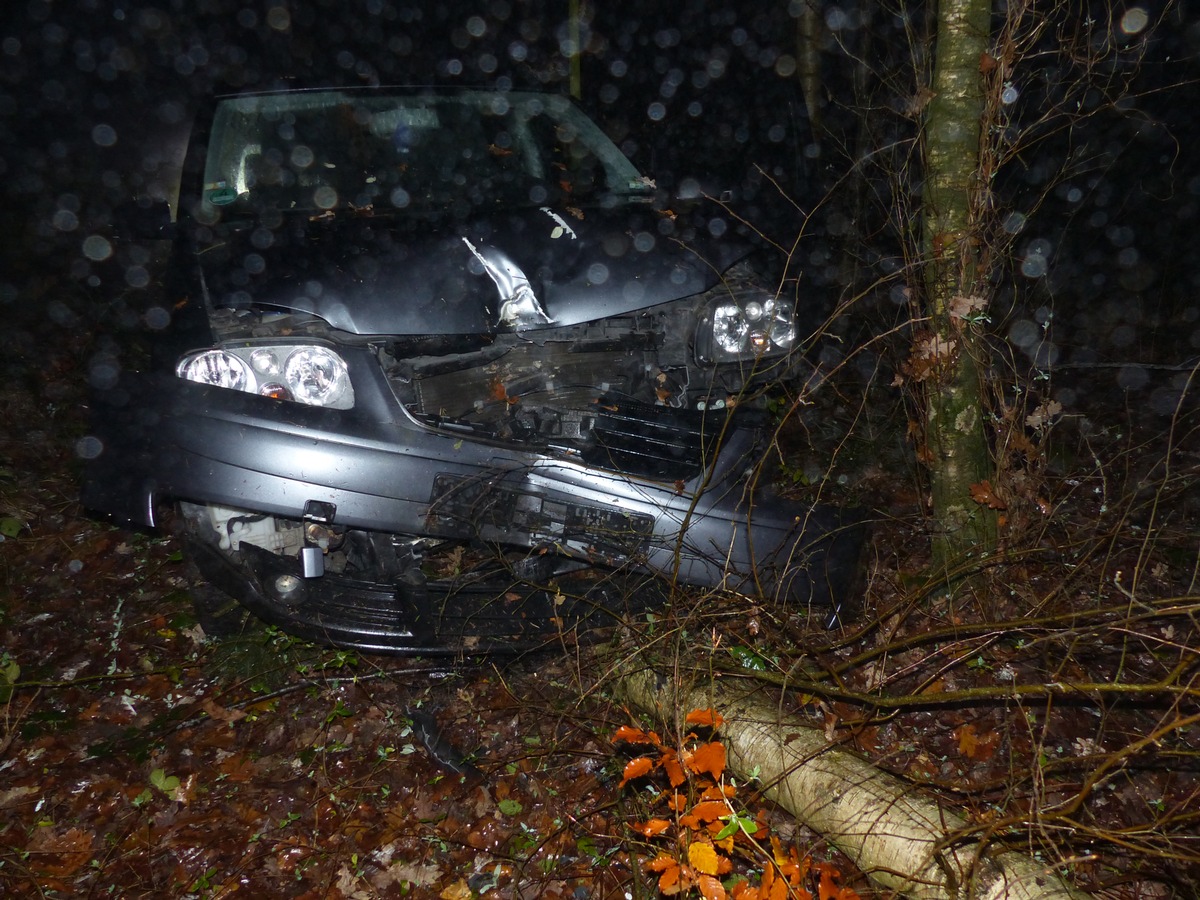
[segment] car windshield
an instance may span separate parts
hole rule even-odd
[[[350,208],[378,212],[401,210],[466,212],[475,207],[516,206],[577,199],[590,195],[645,191],[649,183],[599,128],[563,96],[516,92],[390,93],[330,90],[242,96],[219,101],[209,136],[199,216],[213,222],[230,213],[272,208],[321,214]]]

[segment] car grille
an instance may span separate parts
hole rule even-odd
[[[725,409],[704,411],[655,403],[656,396],[676,405],[686,397],[687,374],[680,368],[662,370],[652,360],[654,354],[609,347],[579,353],[567,342],[548,341],[544,344],[519,343],[501,353],[495,346],[476,353],[430,358],[409,365],[390,355],[383,368],[397,401],[430,427],[508,444],[513,447],[580,459],[589,465],[637,477],[686,482],[702,472],[708,457],[715,449],[729,413]]]
[[[678,481],[691,479],[700,473],[705,463],[706,447],[716,447],[724,418],[695,411],[683,410],[603,397],[595,403],[596,414],[591,431],[591,444],[581,454],[584,461],[591,465],[649,478]]]

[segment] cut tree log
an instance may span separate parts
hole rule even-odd
[[[917,900],[1085,900],[1090,896],[1072,887],[1048,864],[1016,851],[992,852],[969,827],[966,818],[919,794],[913,786],[879,769],[858,755],[828,743],[824,731],[806,724],[757,691],[734,688],[719,680],[684,689],[672,678],[648,668],[621,673],[617,691],[625,700],[669,726],[676,726],[690,709],[714,709],[725,719],[720,729],[730,767],[743,778],[755,771],[766,796],[836,846],[878,885]]]

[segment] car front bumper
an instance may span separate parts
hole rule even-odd
[[[741,475],[754,465],[755,430],[727,427],[720,449],[697,478],[671,483],[633,477],[573,460],[518,450],[426,428],[393,406],[363,404],[346,411],[319,409],[187,382],[172,376],[131,374],[94,398],[92,440],[82,496],[85,506],[127,522],[155,526],[158,506],[178,500],[237,508],[299,521],[318,512],[325,524],[388,534],[476,540],[508,546],[551,549],[571,557],[611,566],[633,565],[683,583],[755,595],[786,604],[835,608],[846,597],[859,566],[864,535],[860,513],[831,506],[801,504],[761,491],[751,496]],[[391,582],[364,585],[329,572],[324,587],[351,597],[361,587],[369,595],[396,597],[396,628],[348,624],[331,642],[372,646],[413,633],[418,644],[425,640],[404,623],[404,587]],[[298,568],[299,560],[262,561],[266,569]],[[335,615],[320,626],[329,640]],[[297,612],[285,604],[275,618]]]

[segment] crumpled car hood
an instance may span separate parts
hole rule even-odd
[[[284,213],[281,225],[270,230],[251,222],[217,226],[197,249],[209,303],[217,307],[266,307],[316,314],[335,328],[352,333],[400,335],[478,334],[569,325],[627,313],[702,292],[717,283],[720,274],[750,251],[740,239],[713,238],[707,230],[672,221],[666,237],[658,229],[665,216],[646,203],[603,208],[544,207],[505,211],[447,228],[418,217],[333,215],[315,218]]]

